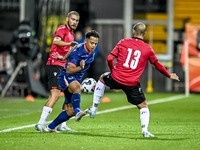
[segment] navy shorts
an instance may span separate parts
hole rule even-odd
[[[133,104],[134,105],[138,105],[145,101],[146,99],[141,87],[140,83],[138,81],[137,85],[133,86],[129,86],[121,84],[116,81],[111,77],[111,73],[107,74],[105,74],[103,75],[103,79],[106,85],[110,87],[112,89],[122,89],[125,93],[127,97],[129,103]]]
[[[62,66],[54,65],[46,65],[46,71],[48,79],[47,85],[48,83],[48,90],[54,89],[58,89],[61,90],[61,88],[58,82],[57,76],[58,78],[59,73],[63,68]]]
[[[58,77],[58,81],[61,87],[63,92],[64,92],[65,96],[65,103],[68,104],[66,103],[71,103],[71,99],[72,93],[69,92],[68,89],[69,84],[73,81],[78,80],[73,76],[65,76],[65,73],[62,73],[62,71]]]

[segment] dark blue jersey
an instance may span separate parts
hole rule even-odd
[[[76,78],[77,80],[77,81],[81,83],[82,78],[84,75],[87,69],[88,70],[90,66],[90,65],[94,60],[95,51],[92,52],[92,53],[88,51],[84,43],[80,44],[71,52],[71,53],[67,61],[65,68],[60,73],[60,75],[65,75],[67,77],[72,76]],[[85,60],[85,65],[84,69],[80,71],[73,74],[67,74],[66,71],[66,66],[67,68],[68,64],[71,64],[75,66],[75,67],[80,66],[80,62],[81,60]]]

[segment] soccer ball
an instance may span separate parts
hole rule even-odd
[[[85,79],[84,79],[81,85],[81,88],[82,92],[87,93],[93,93],[95,89],[96,83],[95,79],[91,78],[87,78]]]

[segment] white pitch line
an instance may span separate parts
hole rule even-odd
[[[186,96],[184,95],[176,95],[178,96],[174,96],[167,98],[163,98],[155,100],[148,102],[146,103],[149,105],[161,103],[166,102],[177,100],[182,98],[186,98]],[[111,109],[100,111],[97,112],[97,114],[100,114],[112,112],[120,110],[131,109],[129,108],[134,108],[137,106],[133,105],[127,105],[129,106],[124,106]],[[15,130],[17,130],[25,128],[33,127],[36,125],[34,124],[30,124],[32,125],[28,125],[19,127],[13,128],[2,130],[1,129],[0,133],[9,132]],[[48,121],[47,124],[52,122],[53,121]],[[73,116],[72,118],[74,118]]]

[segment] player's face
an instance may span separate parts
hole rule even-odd
[[[98,38],[92,36],[88,39],[85,39],[85,43],[87,48],[90,52],[93,52],[96,47],[98,43]]]
[[[72,31],[73,31],[77,28],[79,21],[79,16],[72,14],[70,16],[66,18],[68,28]]]

